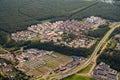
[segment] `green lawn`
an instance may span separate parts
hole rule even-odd
[[[87,77],[74,75],[63,79],[61,80],[95,80],[95,79]]]
[[[92,63],[85,68],[78,72],[79,73],[86,73],[90,70],[93,65],[93,63]]]
[[[114,49],[116,46],[116,41],[117,40],[111,39],[108,46],[109,49]]]
[[[39,78],[38,80],[45,80],[43,78]]]

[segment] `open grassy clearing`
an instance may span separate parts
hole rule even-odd
[[[116,47],[117,41],[113,39],[110,39],[108,46],[108,49],[114,49]]]
[[[93,63],[90,64],[85,68],[78,72],[78,73],[82,74],[80,73],[85,73],[89,72],[91,68],[93,65]]]
[[[75,75],[68,77],[61,80],[95,80],[95,79],[87,77]]]

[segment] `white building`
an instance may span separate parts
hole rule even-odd
[[[102,2],[109,3],[113,3],[115,1],[113,0],[101,0]]]

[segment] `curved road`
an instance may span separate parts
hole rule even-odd
[[[111,28],[101,40],[97,46],[96,47],[91,56],[86,62],[81,65],[80,65],[73,69],[65,73],[57,75],[56,73],[56,76],[52,77],[55,79],[59,80],[72,75],[77,73],[79,71],[83,69],[89,65],[94,59],[94,58],[98,53],[101,49],[101,48],[104,44],[111,34],[116,28],[120,27],[120,23],[114,23],[109,27]],[[50,78],[50,80],[51,80],[51,79]]]

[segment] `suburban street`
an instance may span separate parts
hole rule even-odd
[[[98,53],[101,49],[102,47],[105,43],[113,31],[120,26],[120,23],[113,23],[112,25],[111,23],[110,29],[101,40],[96,47],[91,56],[85,63],[81,64],[76,67],[65,73],[57,74],[52,77],[50,77],[52,78],[48,80],[55,79],[60,80],[61,79],[69,76],[75,74],[79,71],[83,69],[89,65],[94,59]]]
[[[10,53],[10,52],[6,50],[0,46],[0,49],[4,51],[5,52]]]

